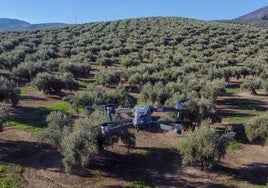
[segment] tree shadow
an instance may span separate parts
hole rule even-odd
[[[109,178],[118,179],[122,179],[128,182],[140,182],[146,185],[164,187],[198,187],[202,186],[217,187],[225,187],[227,186],[212,183],[208,184],[204,182],[191,182],[186,178],[197,178],[197,176],[190,174],[183,174],[183,176],[179,177],[181,172],[178,171],[182,168],[181,158],[177,150],[172,148],[143,147],[135,147],[134,150],[141,150],[143,153],[136,153],[122,154],[116,153],[109,151],[105,151],[102,156],[96,159],[90,164],[88,168],[93,171],[95,170],[104,172],[105,176]],[[94,173],[90,175],[94,177]]]
[[[201,177],[190,173],[182,172],[181,156],[176,149],[172,148],[144,147],[135,147],[133,153],[117,153],[110,151],[105,151],[94,158],[86,169],[77,168],[77,172],[75,175],[85,178],[90,178],[99,177],[101,171],[101,176],[118,180],[123,180],[127,182],[139,182],[146,185],[164,187],[223,187],[221,188],[229,187],[224,185],[215,183],[208,183],[204,181],[190,181]],[[48,144],[41,144],[37,142],[17,141],[9,141],[1,139],[0,142],[0,159],[5,162],[17,164],[26,167],[42,170],[49,169],[55,172],[64,173],[64,167],[62,161],[63,156],[52,146]],[[225,170],[221,170],[220,173],[226,173]]]
[[[230,126],[235,133],[235,140],[236,140],[244,144],[249,144],[249,141],[246,135],[245,128],[243,124],[237,123],[232,123],[227,125]],[[222,131],[222,132],[225,131],[225,127]]]
[[[20,141],[12,141],[0,139],[0,160],[4,162],[12,163],[20,165],[25,167],[29,167],[37,169],[57,168],[60,171],[62,171],[63,167],[61,160],[62,159],[62,155],[54,148],[50,145],[36,142]]]
[[[141,93],[140,92],[140,89],[139,88],[135,86],[132,86],[128,85],[130,86],[125,86],[124,90],[125,88],[125,92],[126,91],[130,93],[137,94]]]
[[[235,89],[236,88],[240,88],[240,86],[241,82],[237,81],[233,81],[229,83],[228,84],[226,88],[230,88]]]
[[[34,101],[46,101],[46,99],[39,97],[35,96],[21,95],[20,96],[20,100],[27,100],[31,101],[29,100]]]
[[[29,126],[34,127],[40,128],[45,126],[46,124],[46,117],[52,110],[49,109],[45,107],[36,107],[38,108],[32,107],[18,107],[20,106],[16,107],[16,110],[12,110],[11,113],[14,115],[11,115],[10,119],[11,123],[12,121],[17,123]]]
[[[268,104],[264,101],[261,101],[252,99],[248,99],[234,98],[225,98],[227,99],[217,101],[218,104],[221,105],[226,105],[231,107],[229,108],[240,110],[250,110],[265,111],[268,109],[264,106]]]
[[[245,118],[250,117],[254,117],[255,115],[247,113],[243,113],[231,110],[221,109],[220,108],[219,113],[220,113],[222,118],[233,117],[237,117],[242,118],[247,117]]]
[[[220,173],[225,173],[233,176],[241,181],[246,181],[252,184],[257,185],[267,185],[268,169],[268,164],[262,163],[252,163],[243,167],[239,168],[235,168],[227,167],[226,164],[222,163],[219,163],[216,167],[215,165],[214,171]]]

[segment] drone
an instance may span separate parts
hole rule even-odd
[[[120,132],[130,128],[134,128],[138,130],[142,130],[151,126],[158,127],[163,130],[173,131],[179,134],[181,133],[181,126],[182,118],[181,113],[185,108],[182,104],[189,99],[180,99],[174,107],[165,107],[161,106],[155,107],[153,105],[149,104],[137,105],[132,108],[122,108],[116,109],[114,105],[108,104],[94,105],[85,107],[86,110],[91,111],[97,109],[104,109],[106,112],[108,121],[101,124],[101,131],[103,135],[106,135],[117,132]],[[152,115],[155,112],[177,112],[177,116],[175,121],[168,120],[164,121],[158,120],[160,121],[153,120]],[[127,114],[132,115],[132,118],[118,119],[112,120],[112,114]]]

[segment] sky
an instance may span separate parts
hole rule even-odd
[[[57,22],[73,24],[76,23],[85,23],[103,21],[118,20],[128,18],[134,18],[156,16],[172,16],[185,17],[203,20],[214,20],[233,19],[268,5],[268,0],[0,0],[0,18],[10,18],[23,20],[33,24],[38,23],[46,23]]]

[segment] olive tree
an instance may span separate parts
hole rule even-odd
[[[105,86],[110,86],[108,87],[116,85],[120,83],[121,71],[115,70],[116,69],[111,69],[109,70],[104,70],[100,71],[96,74],[94,78],[96,79],[97,83],[102,85]]]
[[[78,82],[75,81],[73,75],[70,73],[65,73],[61,76],[60,77],[61,81],[62,80],[64,87],[63,85],[63,89],[70,90],[70,91],[74,91],[79,89],[79,85]]]
[[[138,58],[126,58],[122,60],[121,61],[122,66],[126,67],[137,66],[141,63],[141,60]]]
[[[262,85],[262,83],[260,79],[254,78],[246,78],[244,82],[242,83],[240,87],[245,89],[249,89],[251,93],[251,94],[256,95],[257,95],[257,94],[256,90],[259,89],[261,89]]]
[[[267,112],[252,118],[248,121],[245,124],[245,130],[247,138],[251,141],[258,139],[265,140],[265,143],[268,144],[268,112]]]
[[[29,82],[35,78],[35,77],[38,73],[47,71],[47,70],[43,63],[39,62],[25,62],[20,64],[12,70],[11,74],[13,78],[14,78],[20,82]]]
[[[69,133],[70,130],[71,120],[70,116],[61,112],[53,111],[46,117],[47,127],[42,130],[39,135],[39,140],[45,142],[58,146],[60,145],[62,139],[65,135]]]
[[[17,85],[13,80],[9,80],[3,77],[0,77],[0,101],[11,102],[13,106],[17,105],[19,101],[19,96],[20,90],[17,86]]]
[[[128,93],[122,88],[118,87],[118,88],[112,91],[106,91],[94,84],[93,85],[89,85],[87,89],[85,90],[76,92],[72,95],[70,95],[64,98],[64,100],[68,101],[75,110],[77,110],[81,107],[84,108],[85,106],[97,104],[113,104],[116,106],[129,107],[133,107],[136,103],[136,99]]]
[[[182,156],[182,160],[183,164],[192,164],[196,162],[200,162],[204,170],[212,167],[216,159],[221,159],[226,154],[226,150],[228,142],[234,138],[234,133],[228,128],[225,133],[221,135],[217,133],[214,129],[210,127],[209,121],[203,121],[201,126],[188,133],[183,137],[179,140],[178,145],[179,151]]]
[[[59,77],[52,75],[48,73],[39,73],[33,81],[32,83],[37,87],[39,91],[42,91],[46,94],[58,93],[63,89],[64,85],[62,81]]]
[[[98,126],[88,126],[88,124],[85,120],[79,119],[81,120],[76,121],[75,125],[72,131],[72,132],[63,138],[61,143],[63,159],[63,163],[67,172],[71,173],[72,172],[72,168],[76,166],[80,166],[84,167],[89,164],[91,160],[99,151],[100,150],[98,141],[99,142],[100,142],[101,134],[100,127]]]
[[[206,84],[202,86],[202,88],[200,92],[201,96],[206,97],[204,98],[210,99],[215,102],[218,96],[222,96],[226,92],[225,87],[225,81],[223,79],[219,80],[220,79],[216,79],[212,81],[206,81]]]
[[[215,122],[220,122],[221,120],[221,119],[217,112],[214,104],[213,101],[205,98],[190,98],[190,100],[186,102],[187,108],[184,113],[185,116],[189,118],[189,120],[199,125],[201,122],[207,119],[214,123]]]
[[[164,84],[162,82],[158,82],[154,84],[154,85],[149,82],[142,86],[141,93],[141,98],[142,100],[147,102],[148,101],[154,103],[156,102],[160,104],[164,104],[168,98],[172,96],[173,92],[170,91],[168,86],[167,84],[164,88]]]
[[[32,84],[38,88],[38,90],[43,92],[46,94],[56,94],[60,93],[62,89],[71,90],[69,91],[76,90],[80,87],[79,86],[78,83],[75,81],[71,73],[66,73],[61,76],[54,75],[44,72],[45,73],[41,73],[37,74],[36,78],[32,81]]]
[[[72,173],[74,167],[86,167],[94,158],[97,155],[107,147],[116,143],[120,140],[129,148],[135,147],[135,136],[132,132],[124,131],[110,134],[106,136],[102,135],[100,127],[97,122],[104,122],[103,114],[98,114],[92,114],[87,118],[81,118],[76,121],[71,132],[66,136],[62,139],[61,144],[63,159],[63,163],[67,172]]]
[[[88,77],[90,73],[91,68],[89,64],[85,63],[61,63],[59,66],[59,71],[61,72],[65,72],[73,74],[74,77]]]

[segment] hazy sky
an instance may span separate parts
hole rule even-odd
[[[99,21],[118,20],[118,19],[144,17],[155,16],[176,16],[200,19],[205,20],[232,19],[268,5],[268,0],[0,0],[0,18],[15,18],[27,21],[31,23],[61,22],[70,23],[83,23]]]

